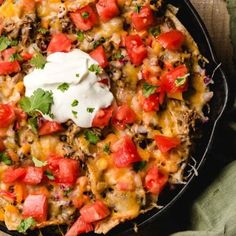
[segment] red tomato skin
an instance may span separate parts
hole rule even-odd
[[[103,219],[107,217],[110,213],[110,212],[106,205],[101,201],[97,200],[97,201],[91,204],[88,204],[83,207],[80,209],[80,213],[83,218],[83,220],[87,223],[92,223]]]
[[[127,124],[131,124],[135,122],[136,118],[136,114],[135,113],[128,105],[124,104],[124,105],[119,106],[114,113],[113,117],[112,118],[112,124],[119,130],[123,130]]]
[[[112,18],[118,15],[119,15],[119,8],[116,0],[99,0],[97,4],[96,3],[96,8],[99,16],[101,20],[101,21],[105,22],[110,20]]]
[[[97,22],[97,16],[95,12],[91,6],[88,5],[84,7],[77,10],[77,11],[70,13],[70,17],[77,28],[81,30],[82,31],[87,31],[91,29]],[[82,13],[84,13],[85,12],[89,14],[88,18],[84,18],[82,17]]]
[[[128,35],[130,36],[126,36],[125,41],[125,46],[127,50],[127,52],[131,62],[135,65],[137,66],[141,65],[143,61],[147,56],[147,50],[143,42],[142,41],[141,37],[138,35]]]
[[[143,110],[146,112],[158,111],[159,109],[159,94],[156,93],[151,95],[147,98],[143,97],[143,101],[141,102],[142,104]]]
[[[26,169],[20,167],[15,169],[11,167],[10,167],[6,170],[5,171],[3,175],[3,182],[6,183],[13,183],[18,180],[23,178],[24,177],[26,173]]]
[[[47,50],[49,53],[60,52],[69,52],[71,49],[71,41],[65,34],[61,33],[55,33],[57,34],[53,34],[52,38],[47,49]]]
[[[120,140],[113,144],[111,148],[113,153],[112,152],[112,156],[115,166],[118,168],[123,168],[128,167],[133,163],[141,161],[141,159],[137,151],[137,149],[134,143],[131,138],[127,135]]]
[[[185,36],[181,31],[177,30],[171,30],[171,31],[160,34],[157,38],[157,41],[165,48],[169,50],[174,51],[178,50],[181,47],[185,40]]]
[[[8,104],[0,104],[0,128],[5,128],[9,127],[12,124],[15,119],[15,115],[14,108],[13,109],[12,105]]]
[[[176,86],[175,82],[178,77],[185,76],[188,72],[188,70],[186,66],[185,65],[181,65],[168,72],[162,76],[161,77],[161,87],[162,91],[166,92],[170,94],[176,93],[178,92],[182,92],[186,91],[187,87],[187,83],[179,87]]]
[[[114,108],[112,107],[114,106],[109,106],[108,108],[100,109],[96,114],[94,118],[92,123],[92,127],[97,127],[102,128],[108,125],[113,113]]]
[[[42,135],[47,135],[63,131],[63,129],[62,125],[54,121],[43,121],[43,122],[39,128],[39,135],[44,136]]]
[[[43,177],[43,168],[35,167],[30,167],[32,166],[28,167],[27,166],[26,174],[23,179],[23,182],[27,184],[33,185],[37,185],[38,184],[42,181]]]
[[[93,231],[93,225],[89,223],[86,223],[81,216],[80,216],[71,227],[67,233],[66,232],[65,236],[77,236],[81,234],[86,233]]]
[[[89,53],[89,54],[93,59],[97,61],[102,68],[104,68],[109,64],[107,59],[105,51],[102,45],[101,45],[96,48],[96,49]]]
[[[136,13],[136,12],[132,14],[131,20],[134,27],[137,31],[147,30],[152,24],[153,26],[154,21],[154,17],[153,12],[149,6],[145,6],[139,11],[141,12]]]
[[[47,217],[47,213],[48,207],[47,199],[46,195],[42,194],[37,194],[39,195],[28,195],[25,200],[23,206],[23,212],[22,214],[24,218],[33,217],[37,222],[41,222],[46,221]]]
[[[5,50],[1,52],[2,58],[3,56],[3,61],[9,61],[11,56],[15,53],[16,53],[16,50],[13,48],[7,48],[9,49],[5,49]]]
[[[32,59],[33,55],[30,53],[26,52],[22,52],[21,55],[24,60],[27,61],[31,59]]]
[[[168,180],[168,176],[163,174],[159,172],[157,167],[155,165],[148,170],[146,175],[145,178],[145,186],[147,190],[153,194],[157,195],[162,191]]]
[[[175,137],[169,137],[161,135],[157,135],[154,137],[157,145],[159,149],[162,153],[165,153],[176,147],[181,143],[179,138]]]

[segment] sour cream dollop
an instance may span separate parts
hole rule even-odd
[[[68,53],[58,52],[52,54],[47,57],[47,63],[43,69],[35,69],[30,73],[24,77],[25,93],[28,97],[32,95],[34,91],[40,88],[46,91],[51,91],[53,95],[53,103],[51,109],[51,113],[54,115],[52,120],[63,123],[70,119],[74,121],[79,127],[88,128],[92,126],[92,122],[98,110],[110,106],[114,98],[112,94],[107,86],[99,82],[100,78],[93,72],[89,71],[90,65],[97,65],[99,64],[86,53],[78,49],[76,49]],[[63,91],[59,88],[59,86],[66,83],[67,90]],[[44,115],[44,119],[50,119],[49,117]]]

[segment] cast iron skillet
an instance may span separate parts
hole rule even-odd
[[[209,105],[210,105],[209,121],[201,127],[202,138],[198,139],[192,155],[196,161],[196,166],[197,171],[203,164],[211,147],[214,134],[217,124],[225,109],[228,99],[228,87],[225,75],[220,66],[215,73],[213,78],[214,82],[210,89],[214,92],[214,96]],[[207,74],[211,76],[218,63],[209,36],[205,27],[197,12],[189,1],[190,0],[167,0],[167,2],[179,8],[179,11],[177,15],[178,18],[191,34],[198,46],[202,55],[206,57],[209,61],[209,63],[206,67]],[[128,235],[133,229],[135,223],[139,228],[155,220],[164,212],[174,204],[181,196],[196,176],[193,171],[192,174],[188,177],[186,185],[179,185],[172,191],[165,191],[160,198],[158,204],[164,207],[160,209],[154,209],[140,216],[134,220],[121,224],[111,231],[108,235]],[[58,227],[50,227],[41,230],[43,235],[48,236],[62,235],[59,232]],[[4,225],[0,225],[0,230],[15,236],[22,235],[16,232],[8,231]],[[31,231],[26,235],[39,235],[39,230]],[[187,176],[191,168],[186,168],[186,174]]]

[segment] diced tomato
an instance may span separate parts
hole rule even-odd
[[[12,200],[15,200],[16,197],[14,193],[4,190],[0,190],[0,195],[1,197],[5,197]]]
[[[172,149],[176,147],[180,144],[180,139],[176,137],[169,137],[161,135],[156,135],[155,138],[156,143],[159,149],[162,153],[165,153]]]
[[[103,22],[105,22],[118,15],[119,15],[119,8],[116,0],[99,0],[97,4],[96,5],[97,11],[100,18]]]
[[[50,155],[47,160],[48,166],[50,170],[55,171],[59,168],[59,164],[60,160],[64,158],[65,157],[54,155],[55,154],[51,155]]]
[[[22,58],[26,61],[30,60],[33,56],[31,53],[26,52],[22,52],[21,55]]]
[[[102,45],[101,45],[96,48],[96,49],[89,53],[89,54],[93,59],[97,61],[102,68],[105,68],[108,64],[108,62],[105,51]]]
[[[173,51],[177,50],[181,47],[185,40],[185,36],[181,31],[177,30],[171,30],[171,31],[160,34],[157,38],[157,41],[165,48]]]
[[[155,72],[150,68],[143,68],[142,71],[142,78],[149,84],[156,86],[160,86],[160,83],[158,74]]]
[[[26,173],[26,169],[19,167],[21,168],[15,168],[15,169],[11,167],[10,167],[4,171],[3,178],[3,182],[6,183],[12,183],[18,180],[23,178],[24,177]]]
[[[10,61],[10,57],[16,52],[16,50],[12,48],[10,48],[1,52],[0,59],[0,75],[6,75],[19,72],[21,69],[20,65],[18,61]],[[2,56],[2,60],[1,58]]]
[[[92,127],[97,127],[102,128],[108,125],[110,120],[112,116],[113,110],[114,109],[113,106],[109,106],[108,108],[100,109],[96,114],[94,118],[92,123]]]
[[[140,12],[136,12],[132,14],[132,23],[134,27],[137,31],[147,30],[154,22],[154,17],[153,12],[149,6],[145,6],[141,8]]]
[[[0,6],[2,4],[4,0],[0,0]]]
[[[187,75],[188,71],[187,67],[185,65],[181,65],[177,67],[161,76],[161,86],[162,90],[170,94],[176,93],[178,92],[182,92],[186,91],[188,84],[187,78],[186,81],[183,85],[179,86],[176,85],[176,80]]]
[[[119,168],[128,167],[133,163],[141,161],[141,159],[137,151],[137,149],[134,143],[131,138],[127,135],[120,140],[113,144],[111,148],[112,148],[112,156],[115,166]]]
[[[48,47],[47,50],[49,53],[60,52],[69,52],[71,49],[71,40],[65,34],[61,33],[57,33],[53,35]]]
[[[89,223],[86,223],[81,216],[77,219],[77,220],[71,227],[67,233],[66,232],[65,236],[77,236],[81,234],[86,233],[93,231],[93,225]]]
[[[135,122],[136,118],[136,114],[135,113],[128,105],[124,104],[124,105],[118,107],[114,113],[113,117],[112,118],[112,123],[117,129],[122,130],[124,129],[127,124],[131,124]]]
[[[142,101],[141,102],[143,110],[146,112],[158,111],[159,109],[159,94],[155,93],[151,95],[148,98],[142,97]]]
[[[1,137],[0,140],[0,152],[3,152],[5,150],[5,146],[3,141]]]
[[[101,201],[97,200],[97,201],[91,204],[88,204],[83,207],[80,209],[80,213],[83,219],[86,223],[92,223],[103,219],[107,217],[110,213],[110,212],[106,205]]]
[[[143,42],[142,41],[141,37],[138,35],[128,35],[130,36],[126,36],[125,43],[126,48],[128,53],[128,55],[131,61],[134,65],[139,66],[147,56],[147,50]]]
[[[54,121],[49,121],[45,120],[47,121],[43,121],[39,128],[39,135],[47,135],[63,131],[63,129],[62,125]]]
[[[24,182],[27,184],[35,185],[40,183],[42,181],[43,175],[43,168],[35,167],[29,166],[31,167],[27,167],[26,174],[23,179],[23,183]]]
[[[158,171],[158,169],[155,165],[154,167],[152,167],[148,170],[146,175],[145,178],[145,186],[147,190],[153,194],[157,195],[158,194],[162,191],[168,180],[168,176]]]
[[[47,197],[43,194],[40,194],[36,195],[28,195],[25,200],[23,206],[23,214],[22,212],[23,217],[27,218],[29,217],[33,217],[37,222],[41,222],[46,221],[47,217],[47,213],[48,207]]]
[[[97,16],[95,12],[91,6],[88,5],[84,7],[77,10],[77,11],[70,13],[70,17],[77,28],[83,31],[86,31],[92,29],[92,28],[97,22]]]

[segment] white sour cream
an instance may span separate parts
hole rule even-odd
[[[91,72],[87,69],[93,64],[99,64],[89,56],[89,55],[78,49],[76,49],[68,53],[57,52],[52,54],[47,57],[47,62],[44,69],[35,69],[24,78],[24,83],[26,91],[25,96],[31,96],[36,89],[41,88],[46,91],[52,91],[53,95],[53,100],[54,102],[51,108],[51,112],[54,116],[53,120],[58,122],[63,123],[70,119],[74,121],[79,127],[88,128],[92,126],[92,122],[95,115],[98,110],[110,106],[114,98],[108,87],[98,82],[101,79],[93,72]],[[57,88],[58,86],[66,82],[69,86],[68,90],[63,92]],[[73,102],[75,105],[77,100],[79,105],[72,106]],[[51,120],[48,116],[44,116],[45,119]]]

